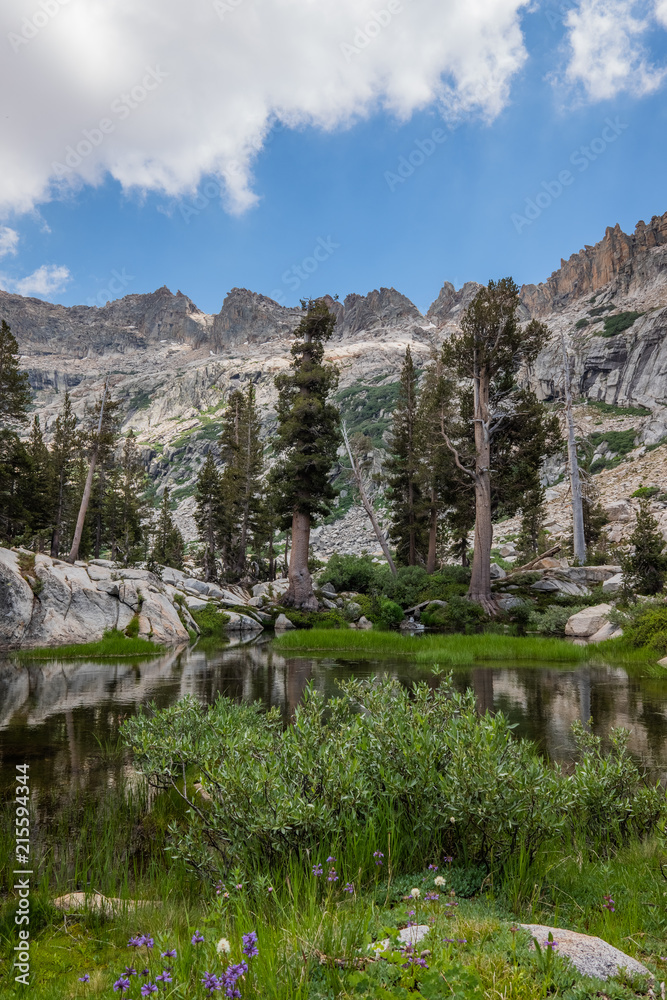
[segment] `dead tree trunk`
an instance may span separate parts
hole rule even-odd
[[[578,463],[574,422],[572,406],[569,359],[567,353],[564,336],[561,334],[561,341],[564,369],[564,383],[566,407],[566,415],[568,431],[568,453],[573,514],[573,553],[575,562],[580,565],[584,565],[586,561],[586,546],[584,525],[582,491]]]
[[[106,379],[100,411],[97,433],[93,446],[88,473],[78,516],[72,546],[67,560],[73,564],[78,558],[80,544],[86,515],[90,500],[94,474],[98,456],[104,413],[104,409],[108,387],[108,379]]]
[[[473,382],[474,398],[475,469],[474,476],[476,514],[473,558],[470,584],[468,594],[469,599],[478,603],[490,614],[496,613],[491,594],[490,559],[493,532],[492,525],[490,467],[491,445],[489,403],[489,379],[487,371],[483,369],[476,374]]]
[[[364,488],[361,471],[355,458],[352,453],[345,424],[342,424],[342,431],[345,444],[351,464],[352,470],[362,503],[367,514],[390,569],[395,577],[397,573],[386,538],[377,520],[373,506]]]

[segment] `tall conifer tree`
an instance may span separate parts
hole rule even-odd
[[[221,480],[212,454],[210,450],[198,477],[195,493],[196,508],[195,519],[201,540],[204,545],[204,554],[203,558],[205,581],[211,581],[217,578],[216,560],[219,543],[221,516]]]
[[[291,350],[293,360],[289,372],[279,374],[274,381],[278,390],[276,449],[280,458],[272,473],[279,511],[282,515],[284,528],[291,526],[291,549],[288,575],[289,586],[285,599],[287,604],[308,610],[317,608],[308,563],[311,525],[316,518],[329,513],[336,494],[330,481],[330,475],[342,438],[340,430],[340,414],[329,398],[338,386],[338,369],[332,364],[324,361],[324,345],[331,337],[336,320],[324,301],[303,300],[302,305],[305,314],[295,331],[296,341]]]
[[[418,416],[418,374],[408,345],[400,377],[400,386],[392,427],[391,455],[387,463],[391,523],[390,536],[395,543],[398,560],[410,566],[424,561],[428,544],[428,501],[424,501],[421,468],[421,447]]]

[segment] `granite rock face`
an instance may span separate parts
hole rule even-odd
[[[125,630],[135,614],[138,618],[138,636],[165,645],[175,645],[189,641],[189,634],[163,584],[153,574],[146,571],[120,569],[104,572],[104,568],[80,562],[73,565],[40,554],[34,555],[0,548],[0,649],[45,647],[99,641],[107,629]]]

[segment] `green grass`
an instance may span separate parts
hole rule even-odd
[[[579,646],[562,639],[532,636],[520,637],[497,634],[467,635],[430,635],[419,638],[401,635],[394,632],[314,629],[289,632],[275,639],[274,645],[278,650],[299,653],[352,653],[356,656],[408,656],[418,663],[454,666],[486,661],[552,662],[564,665],[575,665],[590,660],[612,661],[637,670],[644,676],[665,676],[665,671],[655,663],[657,654],[649,649],[637,649],[624,645],[622,640],[611,640],[590,646]]]
[[[89,643],[65,645],[55,647],[27,649],[21,649],[12,654],[21,659],[35,659],[108,658],[135,656],[157,656],[165,653],[165,647],[141,638],[130,638],[118,630],[108,630],[102,640]]]
[[[631,406],[625,407],[609,404],[601,400],[593,400],[589,398],[587,401],[587,405],[596,409],[601,413],[613,416],[623,416],[627,415],[646,416],[650,415],[651,410],[642,406]]]
[[[453,665],[487,660],[492,661],[513,660],[566,662],[577,663],[587,659],[586,647],[577,646],[559,639],[497,635],[472,635],[426,636],[422,638],[403,636],[393,632],[343,630],[335,631],[314,629],[309,631],[290,632],[275,639],[275,647],[281,650],[311,652],[315,651],[364,653],[370,655],[409,656],[417,662]]]

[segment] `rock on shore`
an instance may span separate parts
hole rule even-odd
[[[164,645],[174,645],[189,641],[189,634],[165,585],[148,570],[111,568],[102,561],[68,563],[43,555],[0,548],[0,649],[27,648],[85,643],[101,640],[106,629],[125,630],[134,616],[138,616],[138,636]]]

